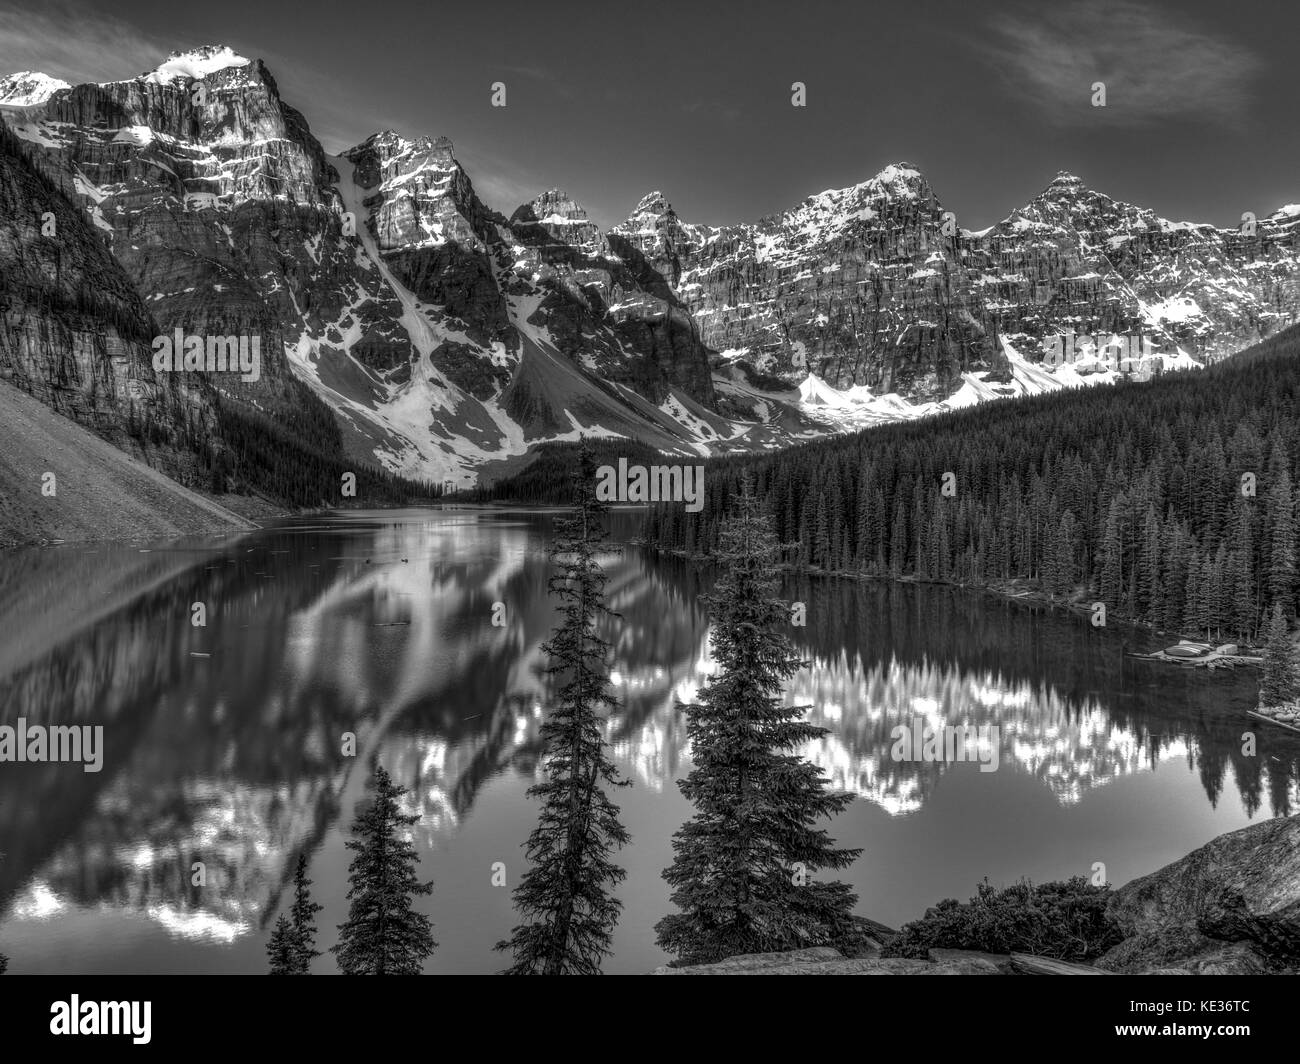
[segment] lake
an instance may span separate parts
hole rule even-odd
[[[270,926],[286,906],[296,854],[308,853],[323,951],[346,913],[347,831],[373,757],[406,789],[423,876],[436,886],[421,902],[440,942],[428,972],[497,972],[507,959],[491,950],[515,922],[510,902],[537,807],[524,793],[540,771],[539,725],[546,707],[540,648],[554,622],[546,553],[551,513],[464,508],[347,513],[291,520],[249,535],[162,543],[72,544],[0,554],[0,723],[103,725],[103,770],[87,773],[80,764],[0,763],[0,946],[15,973],[263,973]],[[972,591],[932,586],[792,577],[783,593],[806,604],[807,624],[789,629],[808,664],[786,695],[831,732],[807,751],[837,786],[859,796],[829,827],[840,844],[865,851],[847,872],[863,914],[896,927],[944,897],[968,898],[985,876],[997,884],[1091,874],[1098,861],[1114,886],[1154,870],[1224,832],[1300,809],[1300,737],[1252,720],[1256,673],[1184,669],[1124,656],[1174,641]],[[611,627],[613,691],[622,703],[608,724],[615,762],[632,785],[615,794],[633,842],[617,856],[628,873],[609,972],[645,972],[664,962],[651,929],[666,912],[671,835],[691,813],[675,784],[691,767],[680,700],[690,700],[710,671],[707,619],[699,602],[711,574],[631,548],[608,558],[610,604],[623,618]],[[979,764],[893,760],[893,728],[917,719],[998,727],[998,771],[981,772]],[[635,534],[636,513],[613,514],[616,539]],[[1258,731],[1258,755],[1242,754],[1244,731]],[[507,887],[492,886],[494,863],[504,862]],[[356,735],[357,757],[340,754],[347,732]],[[206,627],[192,624],[194,603],[204,604]],[[314,970],[336,970],[328,952]]]

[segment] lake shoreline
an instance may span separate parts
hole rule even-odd
[[[1068,598],[1054,595],[1033,586],[1033,581],[1022,579],[994,583],[978,584],[913,576],[869,573],[785,565],[778,570],[784,574],[846,580],[859,583],[877,582],[904,585],[943,587],[988,594],[1003,601],[1019,603],[1028,606],[1043,606],[1058,612],[1073,614],[1083,619],[1091,618],[1093,600],[1088,597],[1086,588],[1079,587]],[[1180,629],[1171,631],[1123,614],[1114,616],[1115,623],[1136,632],[1201,642],[1206,638],[1199,633]],[[642,540],[633,539],[631,543],[655,554],[676,558],[699,565],[712,563],[713,559],[709,555],[656,547]],[[1109,622],[1097,627],[1111,627]]]

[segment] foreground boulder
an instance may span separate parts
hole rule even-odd
[[[1248,974],[1290,970],[1300,965],[1300,816],[1273,819],[1221,836],[1174,863],[1123,886],[1114,893],[1106,913],[1127,937],[1098,960],[1100,966],[1116,972],[1164,974]]]

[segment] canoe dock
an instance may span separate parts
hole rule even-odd
[[[1234,668],[1240,665],[1258,665],[1262,663],[1262,657],[1241,654],[1236,644],[1225,644],[1216,648],[1209,644],[1192,643],[1185,640],[1178,644],[1150,654],[1130,654],[1133,657],[1171,662],[1185,667]]]

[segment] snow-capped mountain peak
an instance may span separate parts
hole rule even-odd
[[[917,166],[895,161],[856,185],[820,192],[758,222],[711,226],[682,221],[659,188],[642,197],[628,220],[603,234],[569,193],[552,186],[507,218],[480,201],[449,140],[382,130],[338,157],[328,155],[263,67],[221,44],[173,54],[149,74],[84,92],[30,72],[0,81],[4,120],[48,172],[76,195],[163,326],[180,322],[228,335],[254,304],[267,307],[268,384],[246,396],[261,409],[296,409],[295,376],[339,414],[349,453],[405,474],[463,482],[545,440],[568,439],[583,431],[635,437],[672,454],[759,450],[830,431],[1107,379],[1092,365],[1040,366],[1043,353],[1064,335],[1140,337],[1155,345],[1161,372],[1223,357],[1295,320],[1294,293],[1300,281],[1300,204],[1260,217],[1257,233],[1166,221],[1152,211],[1103,196],[1066,171],[1004,221],[979,232],[952,229],[939,199]],[[221,99],[195,104],[188,81],[212,77]],[[158,247],[166,247],[179,267],[164,280],[156,267]]]
[[[667,210],[670,206],[663,192],[658,190],[654,190],[641,198],[634,209],[633,215],[650,212],[657,213]]]
[[[1060,170],[1048,186],[1048,190],[1081,190],[1085,187],[1081,178],[1069,171]]]
[[[885,199],[914,199],[927,186],[919,170],[907,163],[901,162],[889,165],[867,180],[848,187],[827,190],[809,197],[798,207],[782,216],[787,219],[802,218],[810,213],[829,215],[828,221],[846,221],[869,217],[859,211],[863,204]]]
[[[907,162],[897,162],[888,165],[870,179],[866,184],[878,187],[909,188],[916,183],[925,181],[918,168]]]
[[[71,87],[68,83],[40,72],[26,71],[16,73],[0,79],[0,106],[21,107],[35,106],[44,103],[53,93]]]
[[[605,247],[599,228],[589,218],[587,211],[562,189],[553,188],[518,208],[511,217],[511,224],[540,226],[552,239],[591,252]]]
[[[213,44],[190,50],[173,52],[160,66],[139,76],[139,80],[157,84],[169,84],[177,80],[192,80],[205,78],[214,73],[233,67],[242,67],[250,64],[250,60],[234,52],[228,45]]]

